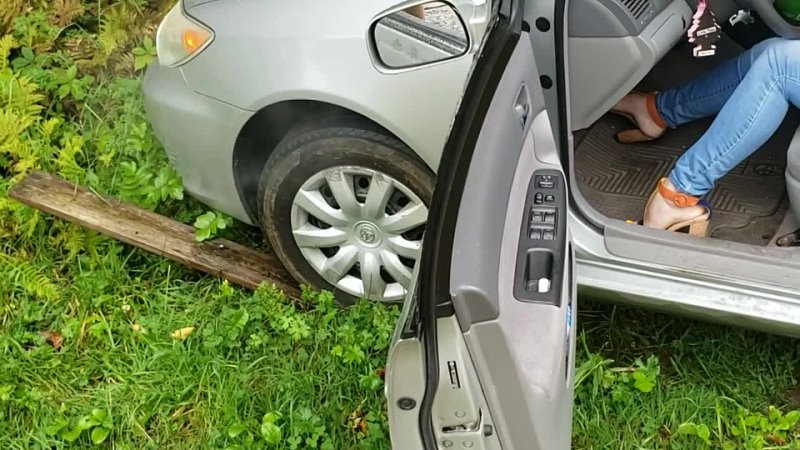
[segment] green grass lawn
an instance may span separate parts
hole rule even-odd
[[[150,37],[163,10],[146,1],[8,0],[0,14],[0,297],[0,449],[388,449],[385,406],[380,375],[398,310],[365,303],[345,310],[335,309],[332,296],[308,292],[299,304],[266,287],[253,294],[17,204],[7,198],[8,189],[31,169],[42,169],[189,223],[207,210],[184,196],[181,185],[145,120],[140,95],[142,68],[155,57]],[[582,300],[579,322],[580,338],[574,428],[575,449],[799,449],[800,389],[797,385],[798,347],[792,340]],[[259,240],[252,230],[236,225],[220,231],[228,238],[252,244]]]
[[[574,447],[581,449],[757,449],[800,448],[797,426],[800,413],[800,394],[796,382],[798,371],[798,347],[795,340],[626,308],[585,304],[578,322],[583,335],[580,350],[574,426]]]

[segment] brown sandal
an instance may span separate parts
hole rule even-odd
[[[704,208],[704,212],[693,218],[673,223],[666,227],[666,231],[683,231],[688,229],[688,234],[700,237],[704,237],[707,235],[711,216],[711,210],[706,200],[671,190],[665,185],[667,178],[662,178],[658,183],[657,189],[655,189],[648,200],[649,205],[655,196],[660,194],[664,199],[680,208],[696,206],[700,206]],[[643,225],[643,219],[635,223],[639,225]],[[631,220],[627,222],[633,223]]]
[[[668,127],[666,123],[658,112],[655,101],[656,97],[656,93],[646,93],[638,91],[632,91],[631,94],[636,95],[641,95],[646,97],[647,108],[649,114],[654,121],[662,130],[658,135],[652,136],[645,133],[640,128],[622,131],[616,134],[616,139],[619,143],[626,144],[632,144],[653,141],[663,136]],[[613,109],[609,112],[625,117],[633,123],[638,126],[636,119],[632,114],[618,110]]]

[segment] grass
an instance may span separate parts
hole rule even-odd
[[[0,449],[385,449],[389,444],[380,374],[397,311],[366,303],[346,310],[335,309],[331,295],[307,292],[301,304],[265,287],[252,294],[17,204],[7,198],[7,190],[31,169],[42,169],[190,223],[210,212],[184,196],[179,177],[168,166],[162,149],[145,121],[140,95],[142,69],[155,57],[149,37],[166,5],[153,1],[10,0],[0,15],[0,288]],[[797,386],[798,346],[793,340],[624,308],[582,301],[573,447],[580,449],[799,449],[800,390]],[[222,229],[200,228],[201,237],[216,233],[253,244],[253,230],[235,226]]]
[[[111,435],[106,439],[113,448],[144,449],[249,448],[268,439],[261,431],[263,417],[269,413],[279,414],[277,440],[287,448],[386,448],[381,381],[376,372],[382,367],[396,312],[364,304],[342,313],[335,308],[331,295],[307,295],[302,310],[266,287],[251,295],[212,278],[185,282],[186,273],[131,249],[102,262],[113,266],[128,258],[128,262],[107,270],[94,270],[75,279],[76,296],[69,302],[19,302],[12,321],[0,333],[0,444],[5,449],[52,448],[92,448],[91,429],[80,430],[82,420],[99,409],[109,416]],[[63,337],[63,345],[53,345],[40,331],[54,332]],[[135,277],[124,274],[130,269],[138,269]],[[367,427],[362,429],[356,421],[365,419]],[[180,337],[174,336],[175,330],[184,330]]]
[[[621,307],[605,305],[588,305],[580,316],[582,333],[576,398],[574,439],[575,449],[689,449],[716,448],[756,449],[771,448],[800,448],[797,432],[798,413],[789,413],[800,406],[796,381],[799,354],[796,340]],[[639,372],[654,379],[652,390],[644,392],[624,377],[633,378]],[[696,435],[690,424],[708,430],[708,443]],[[780,409],[770,413],[770,407],[774,405]]]

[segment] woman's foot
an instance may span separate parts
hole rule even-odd
[[[658,187],[650,198],[645,208],[643,225],[652,228],[674,231],[690,226],[690,234],[699,235],[705,235],[707,229],[710,212],[708,208],[700,203],[698,198],[677,192],[677,189],[668,178],[664,178],[659,183]]]
[[[663,119],[660,116],[655,106],[655,94],[649,94],[633,91],[625,96],[613,107],[611,111],[626,117],[640,128],[637,130],[630,130],[621,132],[617,135],[617,139],[623,143],[631,143],[647,141],[656,139],[660,137],[665,133],[667,126]]]

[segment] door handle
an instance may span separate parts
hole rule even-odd
[[[534,249],[528,252],[523,281],[525,285],[526,290],[540,294],[546,294],[550,291],[553,277],[553,273],[556,268],[554,266],[554,259],[552,251],[548,249]]]
[[[531,106],[529,93],[526,85],[522,83],[514,104],[514,110],[522,129],[525,129],[529,119]]]

